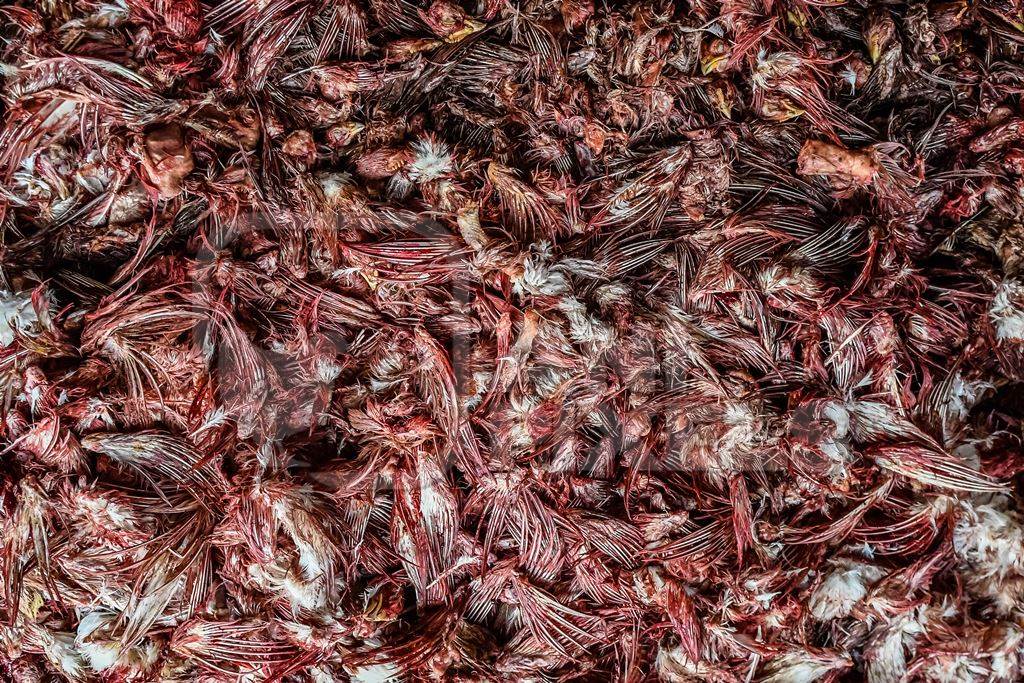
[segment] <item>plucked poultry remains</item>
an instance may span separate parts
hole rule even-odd
[[[586,0],[20,0],[0,6],[0,377],[0,675],[8,681],[384,683],[390,681],[1012,682],[1024,678],[1024,521],[1021,504],[1024,320],[1024,14],[1018,0],[907,2],[764,0],[613,2]]]

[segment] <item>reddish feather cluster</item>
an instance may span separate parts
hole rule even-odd
[[[0,673],[9,681],[715,681],[1016,681],[1024,677],[1024,528],[1020,492],[1024,359],[1024,14],[1017,0],[910,2],[743,0],[614,3],[588,0],[45,0],[2,7],[0,371],[4,380],[0,493]]]

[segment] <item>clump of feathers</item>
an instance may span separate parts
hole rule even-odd
[[[486,0],[17,0],[0,8],[0,376],[0,678],[12,681],[278,681],[294,683],[421,681],[1009,682],[1024,679],[1024,509],[1021,496],[1024,359],[1024,14],[1012,0],[919,2]]]

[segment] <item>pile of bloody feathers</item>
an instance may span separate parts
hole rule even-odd
[[[252,681],[384,683],[390,681],[1012,682],[1024,678],[1024,519],[1021,508],[1024,321],[1024,14],[1017,0],[902,2],[779,0],[608,2],[604,0],[45,0],[0,6],[0,377],[0,676],[9,681]]]

